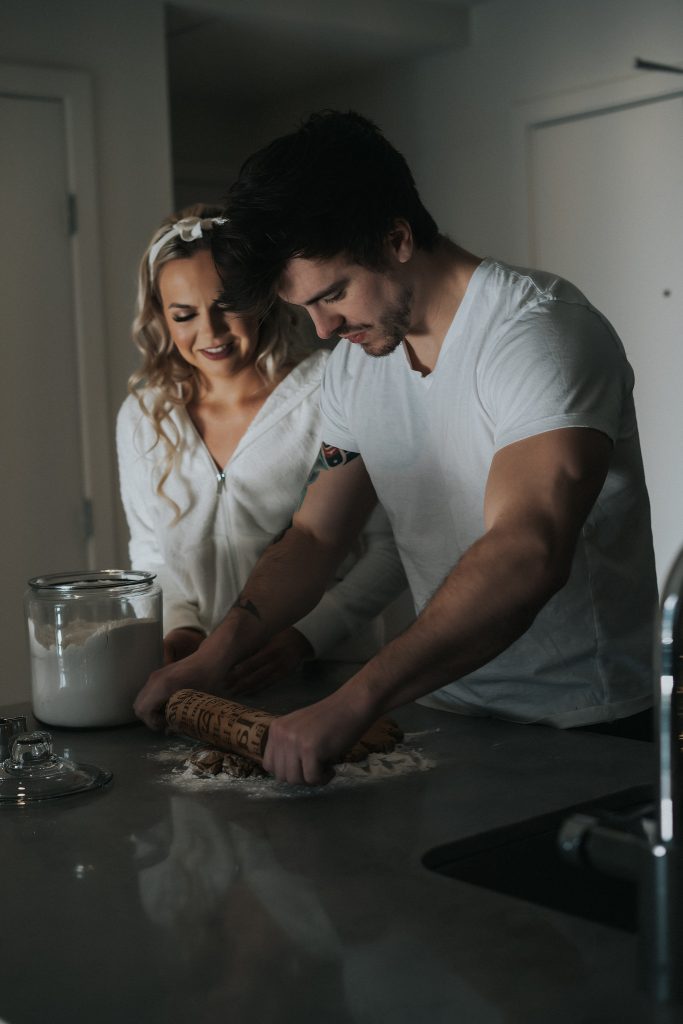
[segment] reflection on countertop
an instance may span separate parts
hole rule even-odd
[[[433,768],[359,785],[309,791],[302,800],[285,793],[255,800],[237,786],[203,785],[188,791],[169,782],[184,742],[133,726],[102,730],[54,730],[55,748],[113,770],[114,781],[106,790],[22,808],[3,808],[3,905],[7,930],[0,970],[0,1016],[12,1024],[112,1024],[131,1019],[149,1024],[214,1024],[216,1019],[271,1024],[423,1024],[538,1024],[576,1022],[635,1024],[657,1019],[635,988],[635,936],[432,873],[422,865],[422,855],[435,846],[603,798],[654,780],[654,754],[651,745],[590,734],[463,718],[412,705],[394,714],[406,733],[420,733],[419,748]],[[257,704],[277,713],[312,699],[311,680],[299,681],[260,697]]]

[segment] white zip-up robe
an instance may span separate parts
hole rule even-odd
[[[293,369],[267,398],[223,470],[219,470],[183,406],[169,413],[180,438],[175,464],[163,488],[183,512],[175,524],[173,507],[156,492],[163,459],[163,445],[156,444],[152,422],[142,412],[136,397],[129,395],[120,410],[117,423],[117,445],[122,499],[130,531],[129,551],[132,568],[155,571],[163,589],[164,632],[183,626],[212,631],[233,604],[265,547],[288,525],[303,496],[322,441],[318,391],[329,351],[318,350]],[[404,589],[406,581],[386,515],[380,507],[371,516],[359,540],[357,552],[347,558],[318,606],[295,626],[310,642],[316,655],[359,661],[371,656],[384,641],[380,612]]]

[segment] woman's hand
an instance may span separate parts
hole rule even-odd
[[[212,637],[206,641],[197,633],[198,644],[196,650],[152,673],[134,702],[134,712],[150,728],[161,731],[165,726],[164,708],[171,696],[180,689],[189,688],[230,697],[274,683],[291,673],[306,658],[314,654],[311,646],[302,634],[292,627],[277,635],[258,653],[248,657],[231,669],[222,668],[220,659],[211,654]]]
[[[170,631],[163,639],[163,664],[168,665],[181,660],[195,652],[205,638],[205,634],[201,630],[190,627],[180,627]]]
[[[230,669],[222,666],[226,663],[211,650],[211,638],[207,638],[194,653],[154,671],[138,694],[133,706],[134,713],[151,729],[162,731],[165,727],[165,706],[171,696],[179,690],[188,688],[207,693],[225,694],[224,682],[228,675]]]
[[[313,656],[314,652],[310,643],[295,627],[289,627],[273,637],[263,649],[241,661],[232,670],[226,680],[226,690],[231,695],[237,695],[266,687],[281,680],[296,670],[304,660]]]
[[[199,659],[199,655],[195,653],[153,672],[138,694],[133,706],[134,713],[151,729],[161,731],[165,729],[165,706],[171,696],[180,689],[188,688],[211,692],[210,687],[207,683],[208,671]]]

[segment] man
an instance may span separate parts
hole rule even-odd
[[[388,512],[419,615],[414,624],[385,647],[333,695],[274,723],[263,762],[269,771],[288,782],[324,783],[331,775],[329,765],[380,715],[414,698],[447,710],[571,728],[643,716],[651,701],[651,651],[656,592],[649,514],[632,397],[633,375],[614,330],[574,287],[551,274],[515,269],[468,253],[442,235],[421,202],[407,164],[373,124],[356,114],[328,111],[313,116],[296,132],[275,141],[247,161],[228,199],[229,222],[214,253],[225,285],[225,302],[238,310],[261,308],[276,294],[308,311],[321,338],[343,337],[329,362],[321,395],[325,431],[322,461],[330,467],[310,489],[288,532],[267,550],[226,619],[193,656],[153,675],[137,701],[137,712],[153,726],[170,694],[182,686],[239,692],[240,664],[273,634],[298,618],[319,599],[326,580],[378,497]]]

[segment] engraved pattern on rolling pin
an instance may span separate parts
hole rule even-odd
[[[268,729],[275,716],[261,710],[256,709],[209,694],[187,689],[179,691],[170,698],[166,710],[166,721],[172,731],[195,738],[224,750],[231,751],[261,762],[267,741]]]

